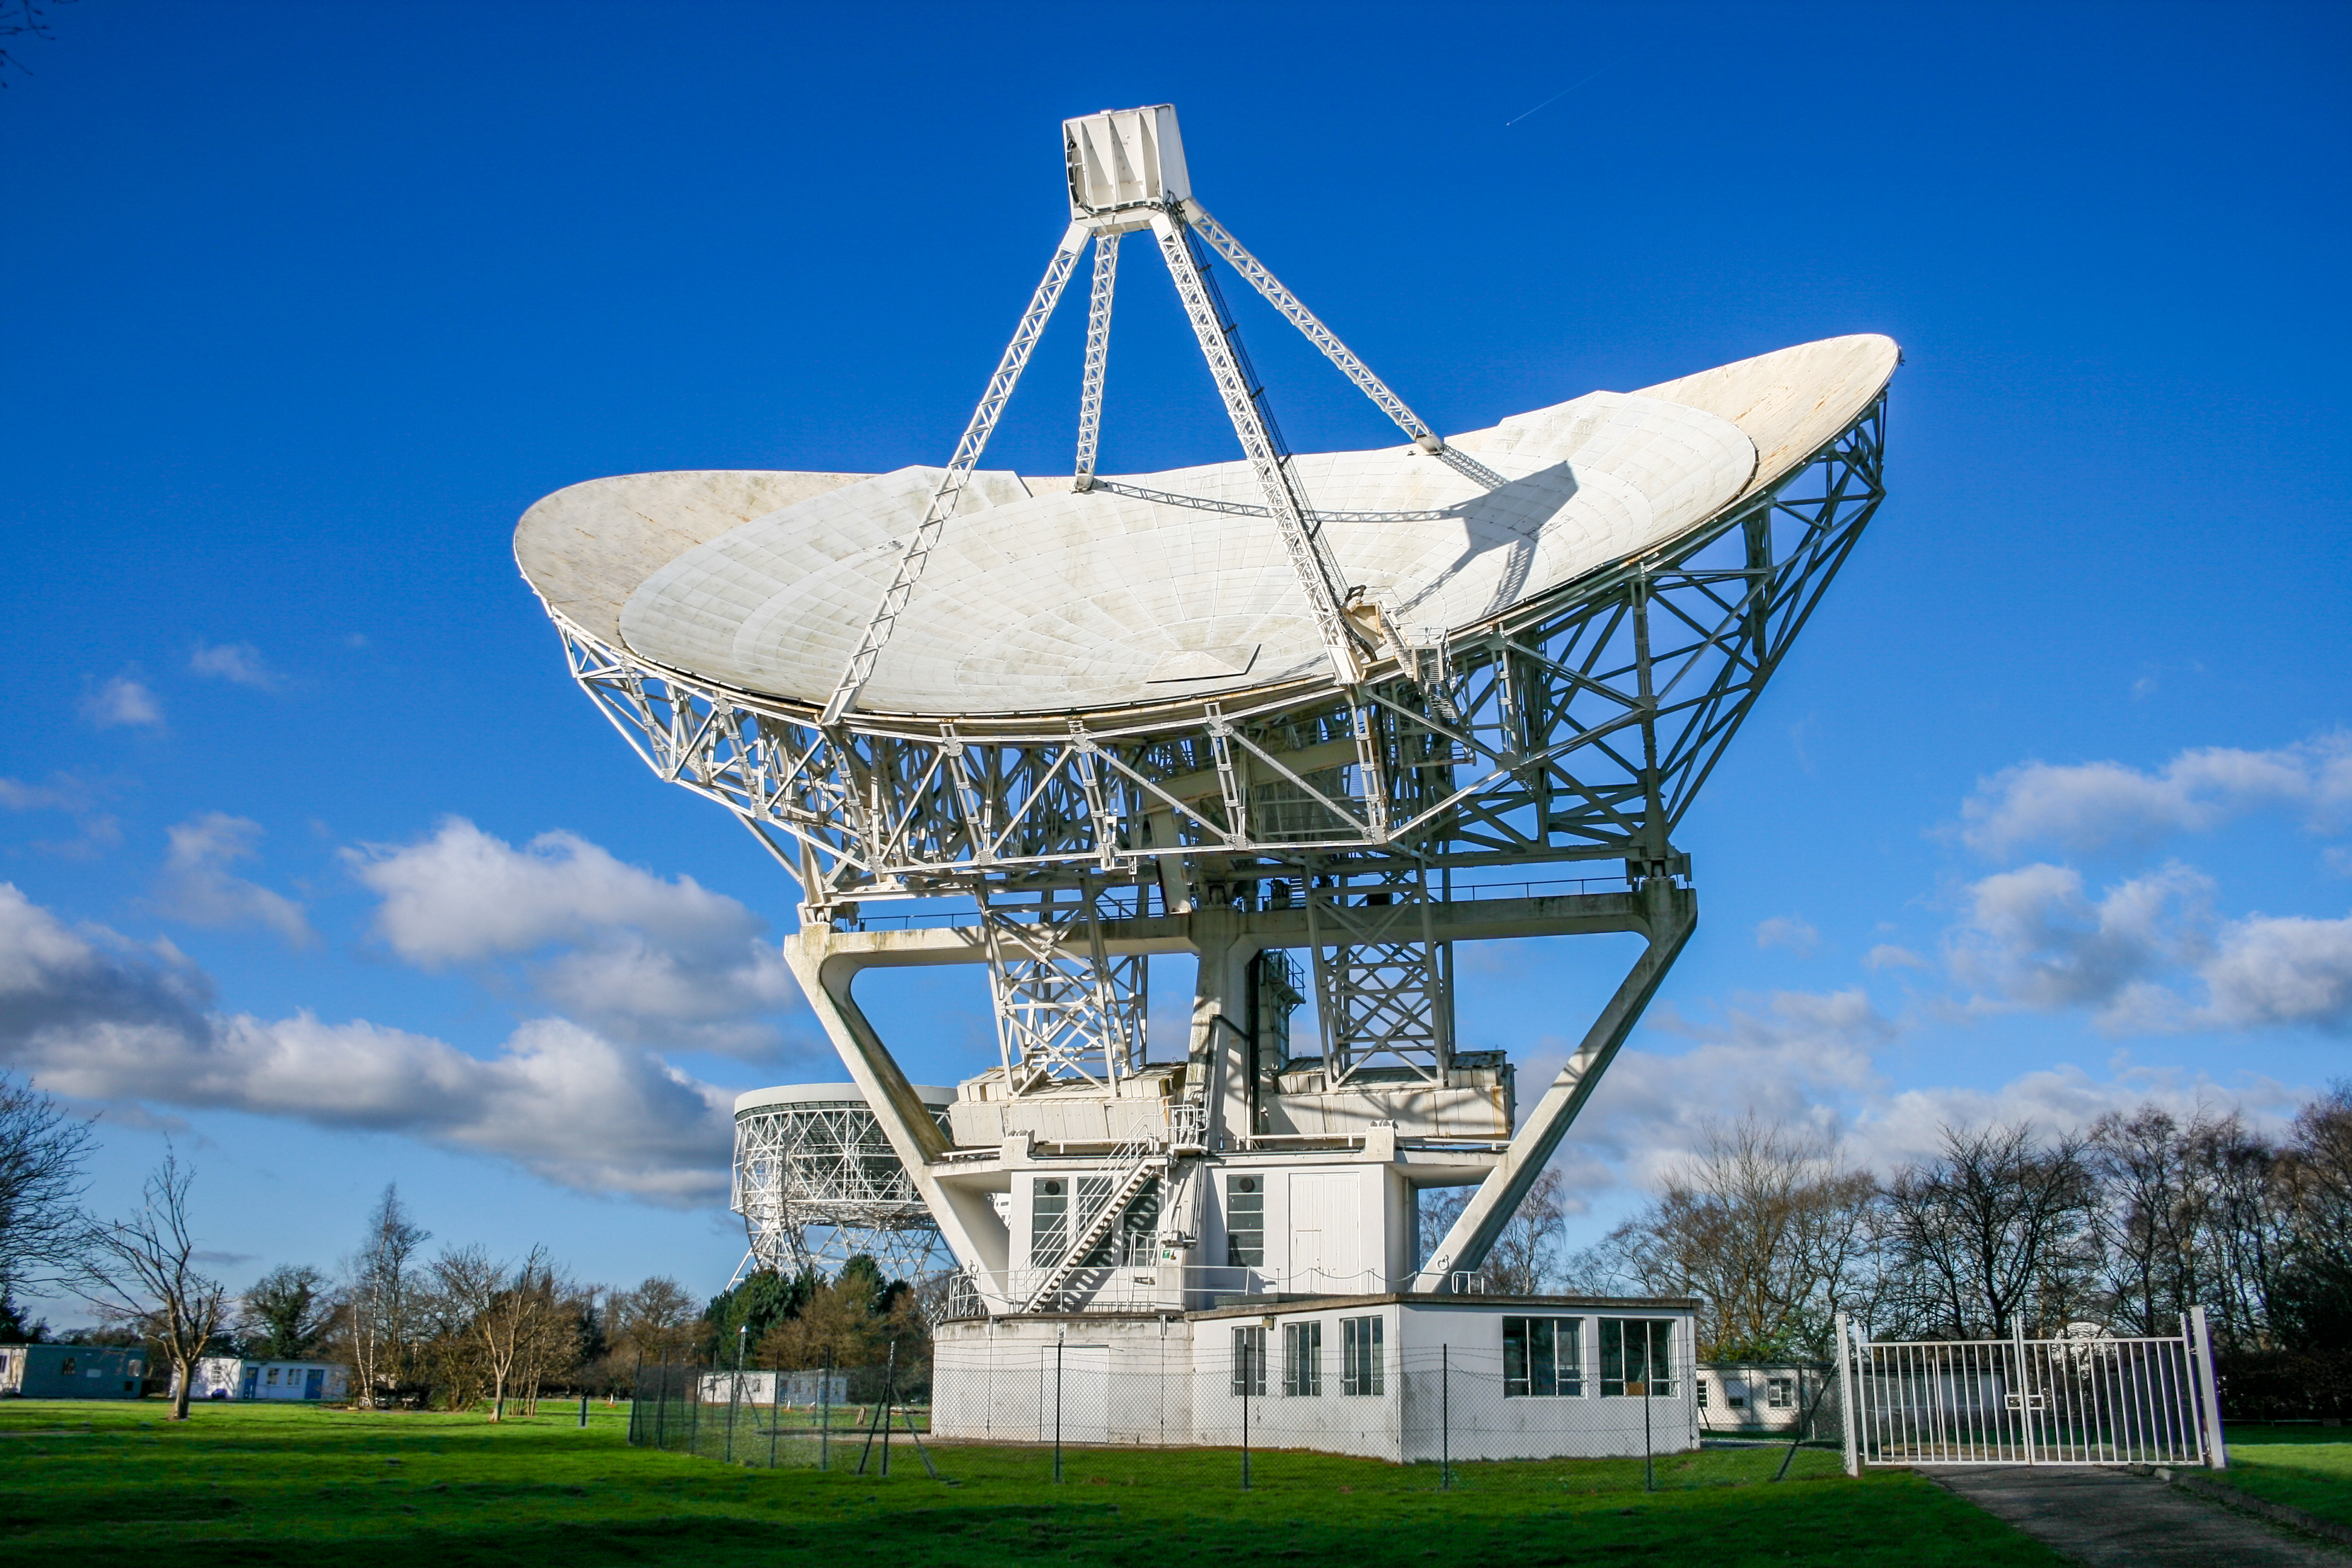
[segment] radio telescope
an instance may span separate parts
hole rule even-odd
[[[1193,195],[1171,108],[1090,114],[1063,127],[1070,220],[948,464],[877,475],[726,471],[643,474],[584,482],[537,502],[517,530],[518,562],[559,628],[572,674],[657,774],[724,805],[798,882],[801,922],[783,951],[979,1309],[1003,1324],[1050,1310],[1192,1311],[1222,1300],[1341,1290],[1440,1294],[1466,1286],[1694,930],[1697,899],[1675,828],[1881,501],[1881,436],[1896,345],[1872,334],[1812,342],[1627,393],[1600,392],[1441,437]],[[1120,244],[1130,235],[1168,273],[1239,445],[1240,458],[1139,476],[1097,473]],[[1523,1115],[1507,1057],[1456,1047],[1453,945],[1462,941],[1636,932],[1646,947]],[[998,1051],[938,1118],[853,994],[866,970],[941,963],[986,966]],[[1234,281],[1259,294],[1400,427],[1394,447],[1317,455],[1288,450],[1221,291]],[[1087,320],[1071,474],[1034,478],[981,467],[992,434],[1066,286],[1085,272]],[[1183,1058],[1146,1054],[1146,959],[1189,952],[1199,973]],[[1415,1194],[1447,1185],[1476,1191],[1426,1258],[1412,1246]],[[1309,1002],[1318,1038],[1293,1039],[1291,1010]]]
[[[870,1257],[888,1278],[922,1280],[940,1272],[942,1250],[937,1226],[856,1084],[779,1086],[739,1095],[735,1107],[735,1148],[730,1206],[744,1218],[750,1246],[737,1276],[754,1266],[789,1277],[813,1271],[831,1276],[854,1257]],[[919,1087],[918,1097],[939,1116],[954,1099],[954,1089]]]

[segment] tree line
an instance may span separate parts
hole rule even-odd
[[[27,1320],[18,1295],[30,1287],[64,1290],[89,1305],[100,1325],[71,1336],[83,1342],[144,1345],[152,1366],[173,1373],[174,1419],[185,1419],[199,1361],[211,1356],[331,1363],[349,1368],[351,1400],[365,1408],[487,1408],[490,1420],[533,1413],[545,1394],[625,1394],[641,1364],[685,1362],[787,1368],[868,1365],[898,1340],[904,1362],[928,1365],[928,1334],[908,1285],[885,1279],[871,1259],[853,1258],[834,1279],[756,1274],[700,1306],[677,1279],[656,1275],[627,1289],[581,1282],[541,1246],[505,1259],[473,1243],[427,1248],[433,1238],[390,1184],[368,1215],[356,1247],[334,1268],[284,1263],[236,1293],[203,1268],[193,1216],[194,1170],[169,1149],[130,1215],[109,1220],[82,1212],[92,1128],[29,1086],[0,1075],[0,1339],[41,1340],[48,1325]]]
[[[2282,1133],[2269,1135],[2235,1110],[2207,1107],[2183,1115],[2152,1104],[2056,1131],[2001,1121],[1942,1127],[1936,1153],[1882,1176],[1853,1165],[1834,1136],[1747,1119],[1707,1126],[1697,1152],[1670,1173],[1649,1202],[1590,1248],[1568,1250],[1566,1194],[1557,1172],[1547,1173],[1486,1262],[1488,1289],[1696,1298],[1703,1359],[1820,1359],[1831,1353],[1835,1314],[1878,1340],[2048,1337],[2084,1323],[2124,1336],[2176,1334],[2189,1307],[2205,1308],[2228,1402],[2241,1411],[2344,1413],[2352,1404],[2352,1084],[2308,1101]],[[1423,1215],[1424,1248],[1435,1245],[1459,1201],[1433,1205]]]

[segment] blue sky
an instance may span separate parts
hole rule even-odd
[[[92,1201],[121,1205],[170,1134],[195,1159],[207,1238],[233,1285],[278,1261],[331,1262],[392,1178],[440,1237],[513,1252],[544,1239],[587,1278],[723,1283],[741,1240],[723,1205],[724,1096],[743,1086],[839,1076],[772,956],[793,894],[719,811],[651,778],[564,679],[555,638],[511,563],[511,524],[535,498],[585,477],[679,467],[877,470],[943,459],[1062,224],[1056,121],[1099,107],[1175,100],[1203,199],[1442,430],[1843,331],[1898,338],[1885,509],[1687,822],[1703,927],[1568,1152],[1592,1232],[1716,1117],[1749,1109],[1836,1125],[1874,1163],[1915,1154],[1948,1116],[2083,1117],[2147,1096],[2281,1114],[2343,1068],[2352,1007],[2352,791],[2344,400],[2348,16],[2338,5],[1211,7],[1178,14],[1019,8],[85,4],[60,6],[0,100],[7,166],[5,587],[16,664],[0,768],[0,1060],[106,1113]],[[1124,291],[1103,467],[1135,470],[1231,455],[1170,300]],[[1622,954],[1559,942],[1465,955],[1463,1034],[1541,1071]],[[1300,449],[1385,443],[1376,415],[1249,301],[1241,322]],[[987,1026],[971,977],[928,977],[877,1002],[917,1078],[949,1082],[984,1065]],[[1065,312],[991,452],[991,466],[1066,473],[1080,326]]]

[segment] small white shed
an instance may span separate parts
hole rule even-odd
[[[237,1357],[207,1357],[198,1363],[192,1397],[199,1400],[303,1402],[342,1399],[348,1391],[348,1369],[337,1363],[310,1360],[270,1360]]]

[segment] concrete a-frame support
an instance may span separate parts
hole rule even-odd
[[[1650,879],[1633,891],[1442,902],[1430,910],[1433,941],[1455,942],[1630,931],[1645,935],[1647,947],[1562,1071],[1516,1133],[1506,1154],[1412,1285],[1416,1290],[1444,1290],[1447,1273],[1476,1268],[1561,1139],[1696,927],[1696,895],[1664,879]],[[866,968],[986,963],[982,934],[972,926],[847,932],[813,922],[784,941],[783,952],[820,1021],[936,1221],[945,1241],[992,1313],[1020,1310],[1009,1294],[1012,1241],[984,1191],[957,1175],[980,1151],[955,1151],[850,992],[856,974]],[[1190,1030],[1187,1099],[1202,1110],[1210,1155],[1248,1135],[1244,1021],[1238,1016],[1249,961],[1263,949],[1309,946],[1313,935],[1304,909],[1243,910],[1211,904],[1181,913],[1104,922],[1103,949],[1116,955],[1190,952],[1201,965]],[[1171,1199],[1196,1206],[1201,1195],[1198,1165],[1181,1156],[1171,1171]]]
[[[950,1142],[872,1025],[850,995],[855,974],[871,960],[837,951],[836,933],[827,925],[806,925],[782,943],[782,952],[837,1052],[937,1223],[952,1255],[982,1288],[992,1312],[1013,1310],[994,1284],[1007,1279],[1009,1258],[1004,1230],[982,1194],[953,1190],[939,1179],[934,1163],[950,1151]],[[975,944],[971,957],[931,958],[929,962],[985,962],[985,952]]]
[[[1649,939],[1646,947],[1541,1100],[1517,1130],[1501,1163],[1490,1172],[1412,1283],[1413,1291],[1442,1292],[1452,1272],[1479,1268],[1638,1019],[1696,926],[1696,895],[1663,879],[1651,879],[1640,888],[1638,926]]]

